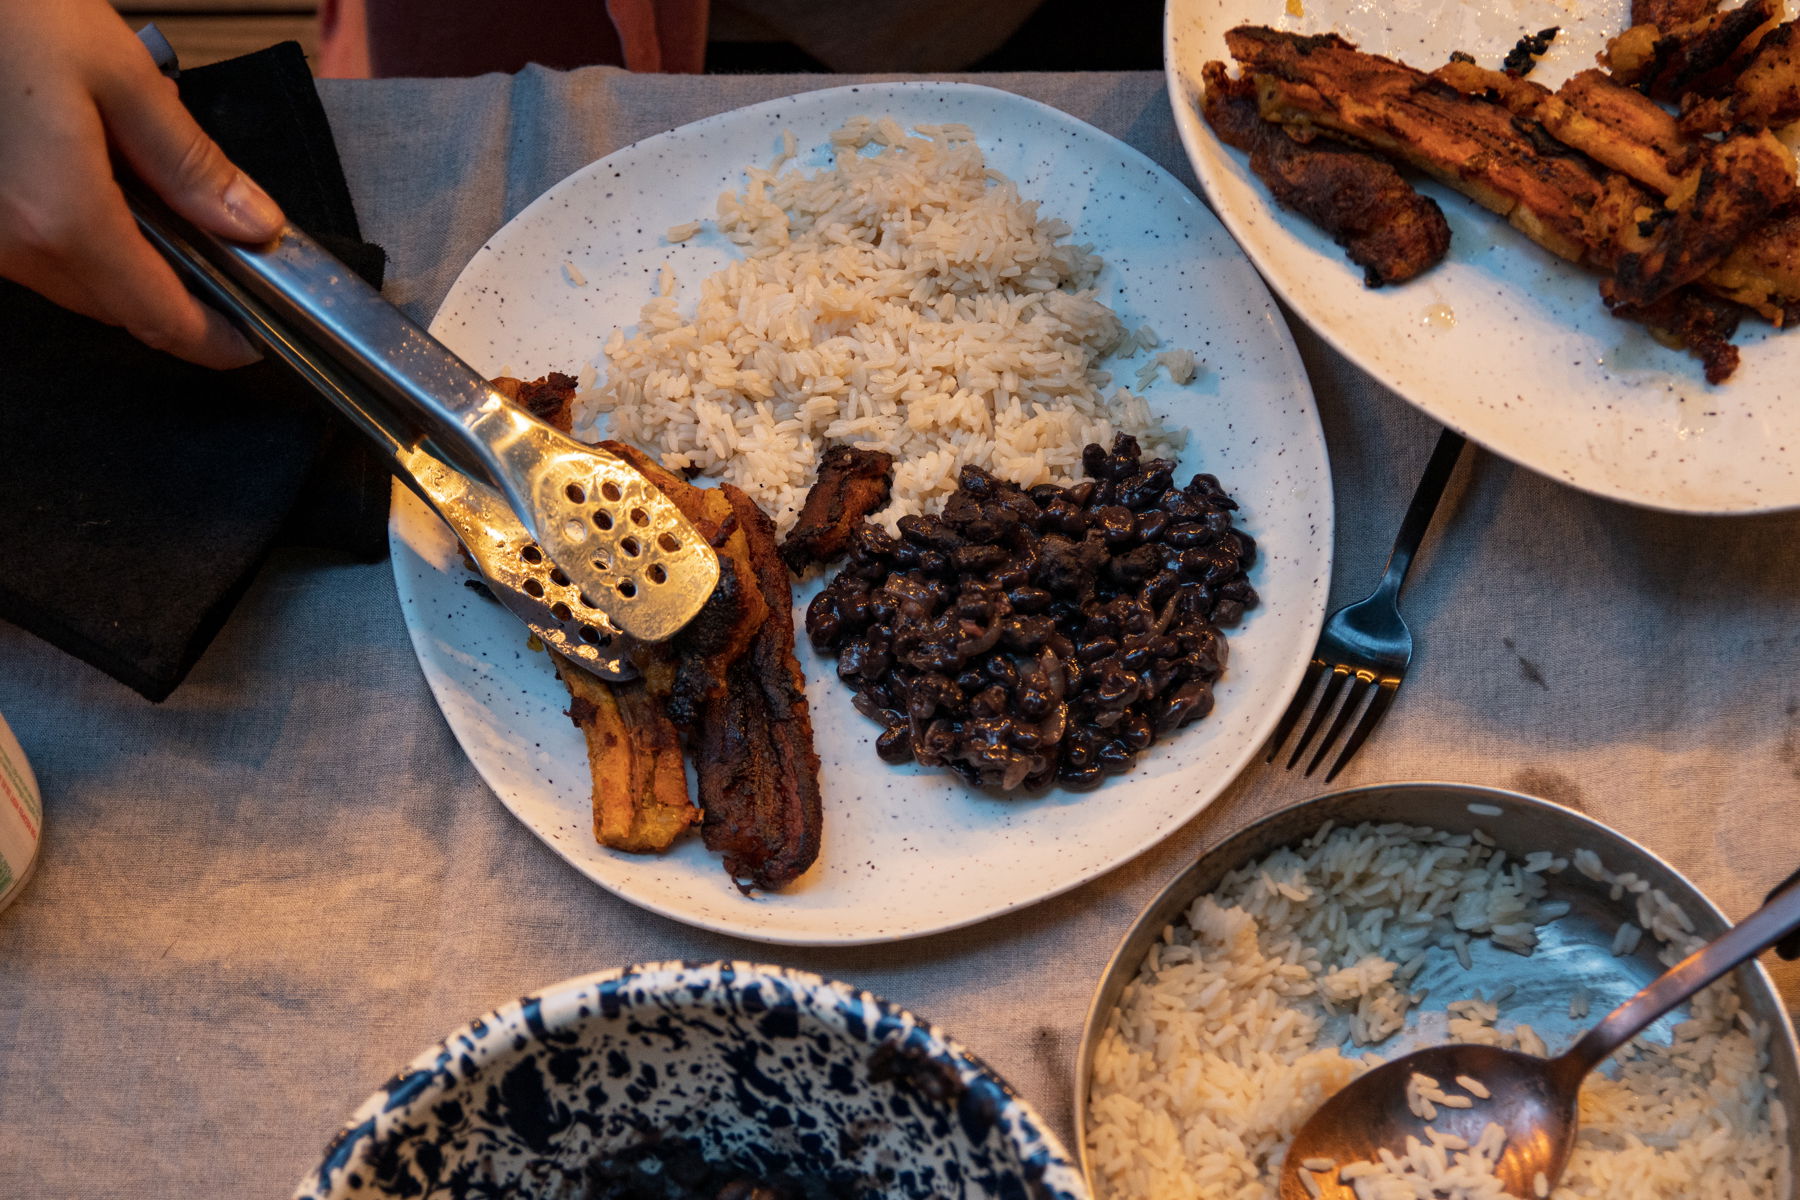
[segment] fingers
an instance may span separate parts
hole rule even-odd
[[[0,239],[0,271],[56,301],[109,324],[121,325],[149,345],[203,365],[225,367],[244,365],[257,355],[227,321],[188,292],[169,265],[140,235],[111,176],[95,114],[88,114],[95,127],[92,139],[78,135],[62,142],[60,170],[32,178],[32,194],[7,197],[4,237]]]
[[[114,141],[124,153],[129,141],[134,161],[188,218],[228,236],[264,238],[279,221],[279,212],[232,189],[239,175],[219,150],[199,131],[124,24],[108,6],[95,0],[58,0],[54,5],[0,0],[0,30],[18,32],[19,38],[0,38],[0,274],[90,317],[124,327],[147,343],[206,366],[229,367],[253,361],[257,355],[225,319],[188,293],[174,272],[140,235],[116,184],[99,97],[103,94],[126,132]]]
[[[112,278],[107,292],[108,320],[122,326],[147,345],[206,366],[228,368],[254,362],[257,355],[222,315],[199,301],[186,289],[173,269],[139,234],[121,202],[115,201],[117,212],[104,214],[98,220],[115,231],[101,243],[83,244],[64,259],[66,266],[77,279]]]
[[[103,119],[117,149],[139,176],[180,214],[202,227],[227,237],[254,242],[268,241],[278,233],[284,220],[280,207],[249,176],[237,168],[180,103],[174,84],[157,74],[146,53],[134,62],[96,89],[95,96]]]
[[[223,316],[185,293],[176,303],[191,306],[198,317],[186,312],[175,312],[173,321],[160,318],[128,330],[147,344],[207,368],[228,369],[248,365],[260,355]],[[81,284],[74,276],[61,272],[21,280],[55,304],[109,325],[127,324],[117,306],[118,297],[109,287],[102,297]]]

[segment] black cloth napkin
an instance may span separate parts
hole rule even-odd
[[[123,332],[57,308],[23,288],[0,281],[0,614],[156,701],[174,690],[217,632],[271,547],[284,542],[324,547],[370,562],[384,556],[388,476],[356,435],[292,373],[269,361],[228,373],[209,372],[144,347]],[[379,287],[385,256],[363,241],[325,114],[298,44],[287,43],[234,60],[181,73],[181,98],[228,155],[273,194],[293,222],[316,236],[365,278]]]

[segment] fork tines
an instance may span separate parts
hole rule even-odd
[[[1399,678],[1315,658],[1310,663],[1295,696],[1271,736],[1265,761],[1273,763],[1282,745],[1300,719],[1322,676],[1329,675],[1317,706],[1293,748],[1285,767],[1293,769],[1348,685],[1348,692],[1304,772],[1309,777],[1319,766],[1351,720],[1367,694],[1370,702],[1323,781],[1333,780],[1365,742],[1390,705],[1400,682]]]

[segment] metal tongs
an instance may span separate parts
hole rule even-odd
[[[442,518],[463,545],[492,593],[551,647],[602,676],[623,680],[636,674],[625,655],[625,640],[665,641],[690,620],[710,596],[721,572],[715,551],[671,502],[623,459],[573,440],[520,409],[305,233],[289,225],[267,246],[242,246],[202,231],[169,209],[134,180],[121,180],[134,215],[147,238],[261,347],[309,381],[387,455],[397,476]]]

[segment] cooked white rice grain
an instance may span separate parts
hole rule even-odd
[[[571,285],[578,287],[586,286],[586,277],[573,262],[565,260],[563,264],[563,270],[566,278]]]
[[[699,221],[690,221],[672,226],[666,231],[665,237],[668,242],[674,244],[683,243],[698,235],[704,224]]]
[[[794,164],[791,134],[770,168],[748,167],[744,188],[720,196],[715,226],[744,256],[701,282],[691,312],[682,312],[668,289],[644,306],[635,330],[617,332],[604,344],[605,378],[580,398],[579,423],[648,449],[670,467],[691,468],[749,490],[785,533],[793,522],[826,447],[841,443],[889,452],[896,459],[891,504],[874,518],[892,531],[901,515],[937,510],[971,463],[1025,487],[1080,479],[1082,447],[1130,433],[1148,456],[1175,457],[1183,436],[1160,426],[1142,397],[1112,385],[1106,358],[1155,335],[1127,329],[1094,289],[1103,262],[988,164],[967,127],[921,126],[911,135],[891,119],[857,117],[831,136],[834,164],[813,172]]]
[[[1552,855],[1509,862],[1475,837],[1389,824],[1331,829],[1233,872],[1168,928],[1111,1015],[1095,1051],[1087,1130],[1097,1200],[1277,1200],[1278,1170],[1294,1134],[1324,1099],[1383,1059],[1372,1050],[1344,1053],[1345,1034],[1354,1042],[1362,1013],[1405,1020],[1412,1004],[1407,965],[1424,954],[1467,953],[1470,938],[1494,938],[1499,927],[1534,926],[1566,910],[1545,900],[1545,876],[1570,864]],[[1767,1073],[1769,1030],[1749,1020],[1729,979],[1697,995],[1672,1044],[1637,1038],[1617,1055],[1617,1069],[1592,1074],[1582,1087],[1578,1141],[1554,1196],[1559,1200],[1788,1200],[1787,1113]],[[1508,1200],[1492,1171],[1507,1143],[1503,1128],[1490,1121],[1473,1145],[1436,1130],[1372,1161],[1339,1163],[1337,1176],[1361,1200]],[[1497,1028],[1498,1005],[1476,994],[1445,1006],[1448,1038],[1543,1053],[1543,1042],[1527,1024]],[[1670,910],[1664,956],[1686,953],[1694,938]],[[1612,882],[1598,856],[1580,850],[1572,863],[1592,880]],[[1445,1100],[1438,1082],[1422,1077],[1408,1095],[1434,1107]],[[1457,1077],[1463,1103],[1487,1090],[1477,1079]]]

